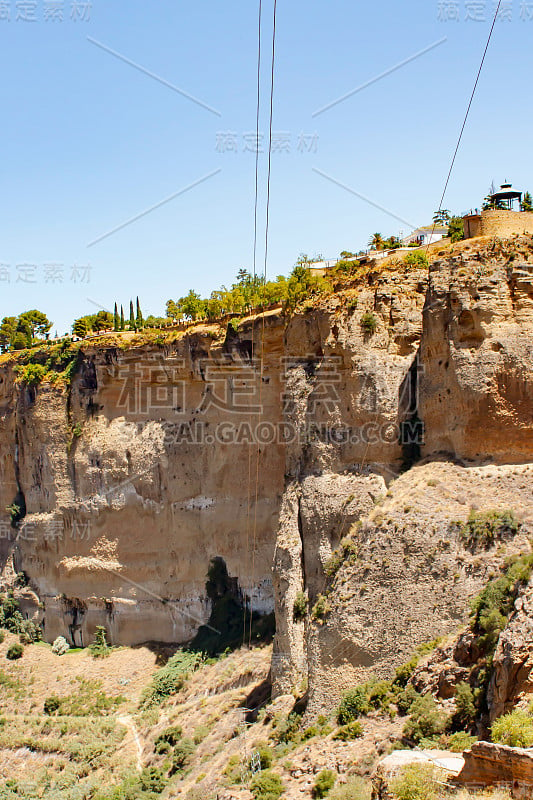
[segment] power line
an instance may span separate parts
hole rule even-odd
[[[273,15],[270,97],[269,128],[267,186],[266,209],[265,243],[263,281],[266,286],[267,276],[269,233],[271,186],[273,108],[275,73],[277,0],[274,0]],[[255,559],[257,532],[257,514],[259,491],[259,477],[260,445],[258,441],[257,446],[256,465],[254,519],[252,558],[252,586],[254,581],[255,571]],[[261,345],[260,364],[260,390],[259,403],[260,409],[262,404],[262,393],[264,366],[265,313],[263,306],[262,311]],[[253,600],[251,597],[250,608],[249,633],[249,644],[251,644],[253,605]]]
[[[253,259],[253,277],[252,292],[256,287],[256,274],[258,230],[259,147],[260,102],[261,94],[261,53],[262,31],[262,0],[259,0],[258,25],[258,48],[257,71],[257,93],[256,116],[256,142],[255,165],[255,185],[254,218]],[[248,451],[248,484],[246,538],[246,556],[245,571],[248,573],[251,508],[252,455],[253,443],[250,443]],[[254,364],[254,320],[252,320],[251,355],[252,371]],[[243,632],[243,644],[246,638],[246,597],[244,597]],[[250,599],[253,588],[250,584]],[[250,611],[250,624],[251,622],[251,609]]]
[[[481,74],[486,58],[502,2],[502,0],[499,0],[482,58],[463,122],[453,156],[438,209],[440,211],[443,207],[444,200],[455,164],[459,149],[463,136],[477,89]],[[430,240],[429,238],[428,248],[435,231],[437,223],[435,221]]]

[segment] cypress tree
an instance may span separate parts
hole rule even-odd
[[[125,330],[125,323],[123,306],[121,304],[120,323],[120,330],[123,331]]]
[[[136,329],[133,303],[130,299],[130,307],[129,324],[130,330],[134,330]]]
[[[136,325],[139,330],[142,329],[143,325],[143,320],[139,299],[137,295],[136,302]]]
[[[119,320],[117,303],[115,301],[114,308],[114,330],[115,332],[119,331]]]

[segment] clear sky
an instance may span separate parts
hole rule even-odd
[[[254,174],[255,93],[257,49],[257,2],[230,0],[91,1],[11,0],[0,2],[2,233],[0,241],[0,317],[36,307],[48,313],[59,333],[69,330],[73,318],[98,310],[91,300],[107,308],[140,295],[144,313],[163,314],[166,300],[178,298],[192,288],[204,293],[232,281],[238,269],[252,265]],[[429,224],[438,202],[495,8],[493,2],[414,0],[364,3],[351,0],[279,0],[275,97],[269,275],[288,273],[300,251],[334,258],[342,250],[364,248],[371,233],[408,234],[409,225]],[[530,133],[533,127],[531,95],[531,44],[533,36],[533,2],[503,2],[504,18],[498,23],[445,204],[455,213],[479,206],[492,181],[512,180],[520,189],[533,188]],[[265,33],[262,130],[266,141],[270,31],[273,0],[263,0]],[[318,170],[401,218],[403,223],[328,180]],[[319,115],[313,113],[372,80],[371,84]],[[261,220],[264,216],[265,153],[261,155]],[[104,239],[99,238],[173,196],[170,200]],[[376,81],[377,77],[406,60],[407,64]]]

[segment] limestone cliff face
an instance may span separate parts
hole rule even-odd
[[[531,518],[533,323],[532,250],[530,236],[510,242],[477,244],[470,241],[440,255],[428,270],[392,266],[371,272],[312,308],[288,318],[277,312],[241,323],[237,331],[198,325],[173,343],[85,348],[70,391],[47,386],[30,389],[16,385],[10,365],[0,368],[0,508],[22,504],[26,513],[17,531],[10,530],[8,513],[1,512],[3,561],[31,577],[28,612],[40,601],[48,641],[61,634],[87,644],[96,624],[105,624],[115,642],[187,641],[210,615],[204,582],[210,559],[219,555],[255,611],[276,611],[277,630],[272,669],[275,692],[287,691],[309,672],[312,708],[333,702],[347,683],[371,670],[384,675],[409,655],[415,645],[456,627],[464,617],[468,597],[478,590],[502,558],[492,550],[475,557],[463,549],[451,524],[474,508],[512,507],[524,522],[522,538],[512,546],[525,547]],[[327,593],[326,613],[294,617],[294,602],[301,591],[313,609],[320,594]],[[333,577],[330,556],[350,531],[354,547]],[[372,313],[378,328],[365,332],[364,314]]]

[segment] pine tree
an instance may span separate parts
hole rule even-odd
[[[529,191],[526,191],[523,196],[521,206],[521,210],[525,212],[529,212],[533,211],[533,203],[531,195]]]
[[[135,315],[133,312],[133,300],[130,300],[130,331],[134,331],[135,329]]]
[[[141,330],[143,326],[143,320],[139,299],[137,295],[136,302],[136,323],[137,329]]]
[[[115,332],[119,331],[119,320],[117,303],[115,301],[114,308],[114,330]]]
[[[125,323],[123,306],[121,304],[120,323],[120,330],[123,331],[125,330]]]

